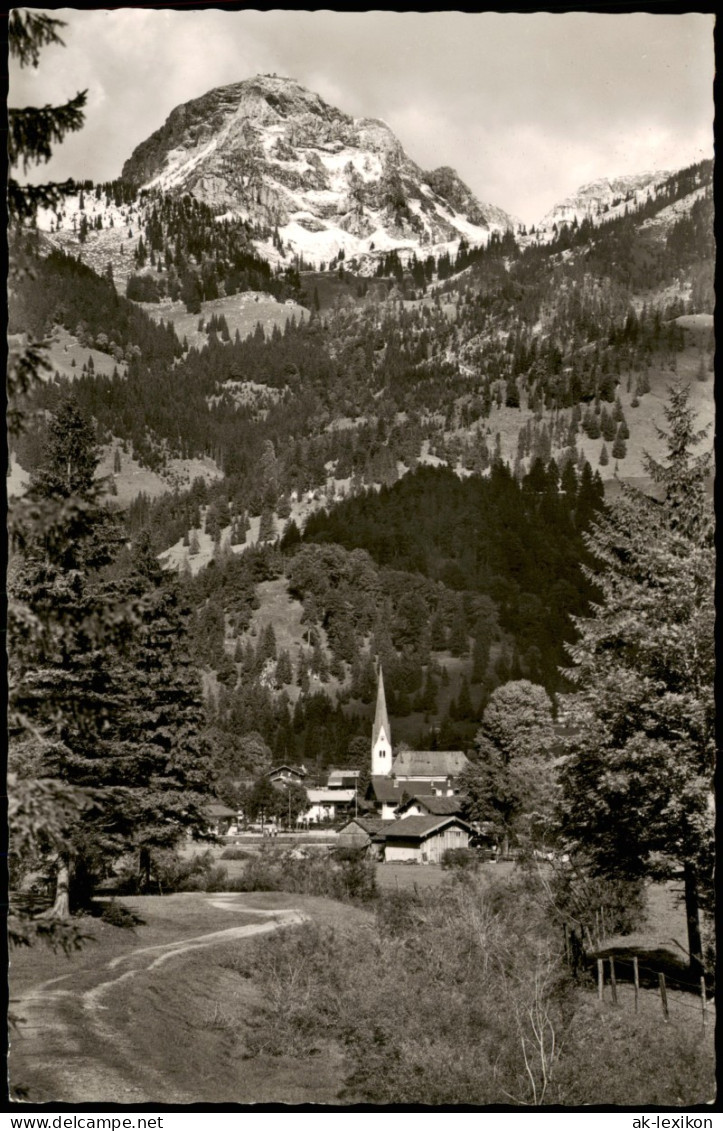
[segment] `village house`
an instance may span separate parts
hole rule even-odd
[[[285,764],[268,771],[265,775],[273,785],[279,783],[284,785],[295,784],[303,785],[307,772],[303,765],[299,767],[286,765]]]
[[[370,804],[378,816],[388,821],[395,818],[397,810],[402,803],[417,794],[428,794],[430,790],[430,783],[426,780],[415,780],[399,781],[393,777],[380,777],[376,776],[371,778],[365,793],[365,801]],[[440,781],[439,786],[444,782]]]
[[[409,780],[437,783],[442,780],[445,784],[444,789],[451,793],[453,789],[453,782],[470,764],[465,754],[461,751],[419,751],[402,749],[393,761],[392,772],[395,778],[402,781]]]
[[[450,796],[440,796],[433,794],[416,793],[401,802],[396,811],[397,818],[401,819],[418,816],[462,816],[463,799],[459,794]]]
[[[437,864],[441,863],[444,852],[449,849],[469,848],[471,829],[469,825],[458,816],[441,816],[429,815],[402,818],[396,821],[383,830],[384,844],[384,859],[386,863],[403,862]]]
[[[308,809],[296,819],[298,824],[314,824],[336,820],[338,816],[354,808],[356,797],[356,789],[307,789]]]
[[[327,789],[356,789],[358,785],[358,781],[361,774],[361,770],[347,769],[331,769],[328,776]]]

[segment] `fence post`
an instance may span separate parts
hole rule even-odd
[[[707,1024],[707,997],[705,977],[701,975],[700,980],[701,991],[702,1009],[702,1020],[703,1028],[705,1031]]]
[[[666,988],[665,978],[664,974],[659,973],[658,976],[662,1007],[664,1018],[666,1022],[669,1020],[669,1013]]]
[[[568,966],[571,966],[571,961],[570,944],[568,926],[566,922],[563,924],[564,940],[564,946],[566,962]]]
[[[601,1002],[603,999],[603,993],[604,977],[603,960],[598,957],[597,962],[598,997]]]
[[[613,956],[610,956],[609,960],[610,970],[611,988],[612,1004],[617,1005],[618,1001],[615,969]]]
[[[635,1013],[638,1013],[639,1007],[639,980],[638,959],[636,955],[633,959],[634,989],[634,1003]]]

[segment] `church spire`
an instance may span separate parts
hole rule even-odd
[[[391,730],[387,712],[382,669],[380,664],[379,670],[377,700],[372,735],[372,759],[371,772],[373,776],[388,776],[391,772],[392,759],[391,738]]]

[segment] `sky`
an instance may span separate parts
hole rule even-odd
[[[221,7],[202,10],[105,9],[101,10],[54,9],[51,14],[67,23],[61,34],[66,45],[45,47],[37,70],[10,65],[10,106],[56,104],[87,88],[86,126],[57,147],[51,162],[32,174],[32,179],[114,179],[135,147],[161,125],[174,107],[221,86],[268,72],[291,77],[354,117],[380,117],[392,128],[408,155],[424,169],[451,165],[481,201],[496,204],[528,224],[536,223],[552,206],[584,184],[598,179],[653,170],[676,169],[713,155],[713,15],[705,13],[661,14],[438,12],[431,13],[225,10]]]

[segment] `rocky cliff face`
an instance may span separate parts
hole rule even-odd
[[[580,187],[577,191],[554,206],[537,225],[538,238],[551,237],[555,224],[559,230],[563,224],[571,225],[576,219],[578,224],[588,218],[594,225],[624,214],[626,207],[632,210],[645,202],[649,194],[654,200],[659,186],[663,184],[671,174],[665,170],[596,181]]]
[[[327,262],[342,251],[350,258],[368,259],[392,249],[426,255],[463,238],[470,244],[486,243],[492,232],[514,228],[516,222],[501,209],[480,203],[452,169],[442,168],[425,174],[406,154],[390,128],[381,120],[349,117],[291,79],[259,75],[253,79],[220,88],[173,110],[164,125],[135,150],[123,168],[123,177],[139,185],[192,193],[222,213],[231,212],[279,235],[263,249],[271,257],[287,249],[313,263]]]

